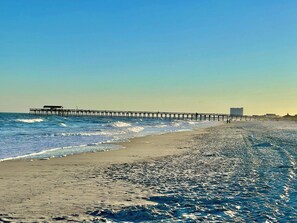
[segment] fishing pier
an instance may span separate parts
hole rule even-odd
[[[42,108],[30,108],[30,114],[39,115],[46,115],[69,116],[87,116],[110,117],[118,117],[141,118],[156,118],[175,119],[202,120],[216,121],[237,120],[251,120],[254,118],[251,116],[237,116],[225,114],[211,113],[204,113],[172,112],[164,112],[156,111],[158,112],[146,111],[126,111],[104,110],[97,110],[75,109],[66,109],[61,106],[47,106],[47,105]]]

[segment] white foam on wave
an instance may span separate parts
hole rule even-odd
[[[17,122],[30,123],[43,122],[44,120],[40,118],[36,118],[38,119],[16,119]]]
[[[128,127],[132,125],[129,123],[118,121],[116,122],[115,122],[111,125],[114,127]]]
[[[168,126],[164,124],[159,124],[161,125],[156,125],[156,128],[164,128]]]
[[[62,133],[59,135],[64,136],[96,136],[103,135],[107,135],[106,133],[102,132],[79,132],[77,133]]]
[[[123,134],[126,132],[124,131],[118,130],[120,131],[102,131],[86,132],[66,132],[62,133],[48,134],[47,136],[53,137],[60,136],[66,137],[71,136],[112,136],[116,134]]]
[[[11,160],[20,159],[29,158],[29,157],[41,155],[49,152],[54,152],[54,151],[62,149],[63,147],[61,148],[56,148],[45,150],[42,151],[29,154],[17,156],[16,157],[12,157],[1,159],[0,158],[0,162],[3,161]]]
[[[137,133],[143,131],[144,129],[144,127],[136,126],[134,127],[128,128],[129,131]]]
[[[54,148],[31,153],[14,157],[11,157],[0,159],[0,162],[5,161],[22,159],[26,159],[30,158],[35,159],[43,159],[48,158],[62,157],[78,153],[96,151],[106,151],[112,149],[117,149],[121,146],[109,145],[109,147],[103,147],[101,148],[97,146],[101,145],[103,144],[101,142],[97,143],[92,143],[81,145],[73,146],[69,146]]]
[[[108,136],[123,135],[129,132],[133,132],[137,133],[142,131],[146,128],[139,126],[133,126],[135,127],[130,127],[124,130],[117,130],[103,131],[91,132],[87,132],[69,133],[61,133],[62,136]]]
[[[172,126],[177,127],[181,126],[179,125],[181,124],[176,122],[172,124]]]
[[[68,126],[64,123],[60,123],[59,125],[63,127],[67,127]]]

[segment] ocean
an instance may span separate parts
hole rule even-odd
[[[193,130],[195,128],[199,128],[213,126],[218,124],[218,122],[206,121],[178,120],[139,118],[93,117],[81,117],[42,116],[38,116],[30,114],[12,113],[0,113],[0,161],[25,158],[29,159],[36,158],[43,159],[55,157],[60,157],[79,153],[99,151],[104,151],[114,149],[120,149],[120,146],[112,143],[123,142],[136,137],[172,132]]]

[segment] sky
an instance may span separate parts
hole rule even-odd
[[[28,112],[29,108],[40,107],[46,104],[62,105],[67,108],[130,110],[204,112],[229,113],[229,107],[244,107],[244,114],[258,114],[275,113],[283,115],[288,113],[297,115],[297,1],[293,0],[221,0],[141,0],[66,0],[0,0],[0,112]]]

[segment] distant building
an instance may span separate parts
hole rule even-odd
[[[270,118],[275,118],[280,117],[278,115],[274,114],[266,113],[268,114],[264,115],[265,117]]]
[[[243,116],[243,107],[239,108],[230,108],[230,116]]]

